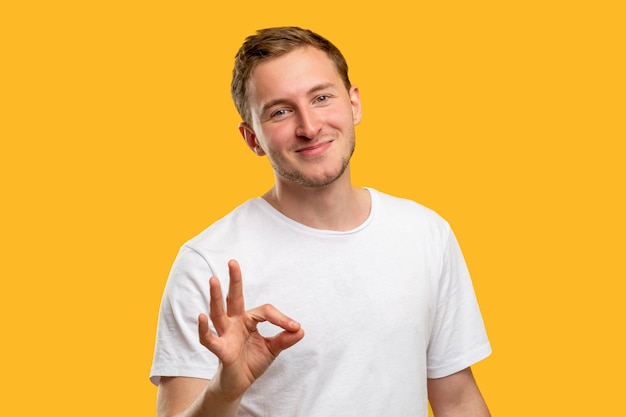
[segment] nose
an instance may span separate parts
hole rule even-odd
[[[312,109],[304,109],[299,111],[296,130],[296,135],[303,138],[308,139],[313,139],[317,136],[320,131],[322,127],[322,121],[319,115]]]

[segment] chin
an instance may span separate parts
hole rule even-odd
[[[286,179],[308,188],[322,188],[331,185],[343,176],[349,164],[345,163],[338,170],[331,174],[316,176],[308,176],[301,172],[291,173],[282,173],[281,176]]]

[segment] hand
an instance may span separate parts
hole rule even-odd
[[[216,375],[212,380],[216,390],[230,400],[236,400],[267,370],[277,356],[284,350],[292,346],[303,338],[304,333],[299,324],[268,304],[245,311],[242,287],[241,271],[238,263],[232,259],[228,264],[230,279],[225,312],[220,282],[215,276],[210,279],[210,318],[217,332],[217,336],[211,332],[207,315],[201,314],[198,319],[198,327],[200,342],[220,359],[220,366]],[[272,337],[264,337],[257,330],[257,323],[268,321],[284,330]]]

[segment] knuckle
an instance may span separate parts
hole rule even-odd
[[[269,304],[262,304],[264,305],[260,306],[260,311],[264,314],[269,314],[275,311],[275,309],[273,305]]]

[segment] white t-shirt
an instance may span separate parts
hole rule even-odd
[[[211,379],[217,368],[217,358],[198,342],[197,315],[208,312],[209,296],[208,280],[213,274],[220,279],[225,293],[228,286],[228,259],[238,259],[242,270],[244,295],[247,309],[268,303],[301,323],[306,335],[299,343],[281,353],[265,374],[252,385],[242,399],[239,416],[374,417],[386,416],[427,417],[426,379],[446,376],[461,370],[488,356],[491,350],[463,256],[448,223],[431,210],[411,201],[394,197],[369,189],[372,199],[371,213],[366,221],[354,230],[342,232],[313,229],[287,218],[261,198],[248,201],[183,246],[172,268],[162,299],[151,379],[157,385],[161,376],[182,376]],[[264,335],[276,330],[262,323],[258,330]]]

